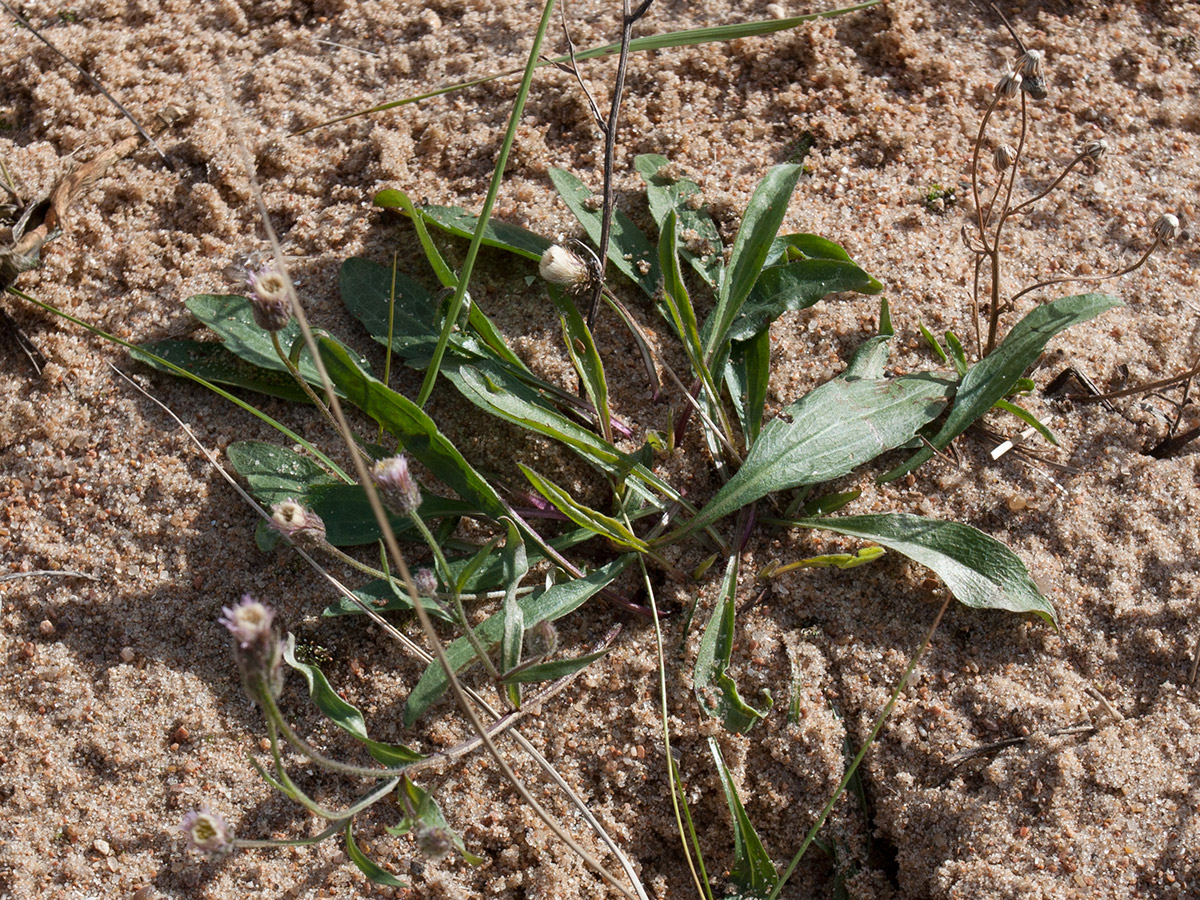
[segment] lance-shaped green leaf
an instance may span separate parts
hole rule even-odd
[[[544,621],[554,621],[572,612],[612,582],[634,558],[632,554],[625,554],[607,565],[581,578],[573,579],[523,597],[518,600],[527,630],[533,628]],[[404,724],[409,727],[443,694],[448,685],[445,673],[439,663],[435,661],[428,666],[407,700],[404,713]],[[461,637],[446,647],[447,660],[456,673],[475,660],[475,651],[466,637]],[[500,639],[503,629],[503,613],[496,612],[475,629],[476,636],[487,646],[494,646]]]
[[[816,529],[824,529],[873,541],[930,568],[942,579],[958,601],[969,607],[999,609],[1022,613],[1035,613],[1057,627],[1055,608],[1041,593],[1020,558],[1001,542],[965,524],[929,519],[909,514],[890,514],[798,520],[796,524]]]
[[[734,733],[747,733],[774,705],[769,695],[766,709],[760,711],[749,705],[741,698],[735,681],[728,673],[732,653],[735,621],[735,606],[738,571],[738,558],[734,554],[728,562],[717,607],[707,624],[701,639],[693,672],[693,685],[700,707],[707,715],[721,719],[725,728]]]
[[[247,298],[236,295],[195,295],[185,302],[192,313],[219,336],[227,349],[240,358],[258,367],[279,372],[287,372],[286,367],[275,351],[270,335],[255,323],[250,302]],[[323,385],[306,348],[301,353],[298,363],[299,372],[306,381],[320,389]],[[276,333],[285,352],[302,336],[298,323],[294,319]],[[359,353],[335,340],[365,371],[370,369],[369,363]]]
[[[778,872],[764,847],[743,806],[735,783],[725,763],[716,740],[710,736],[708,742],[731,814],[734,836],[734,862],[729,874],[729,880],[741,890],[737,900],[747,900],[766,897],[778,881]]]
[[[386,766],[396,767],[423,759],[423,755],[401,745],[392,745],[372,740],[367,735],[364,718],[358,709],[337,695],[321,671],[317,666],[298,661],[295,656],[295,637],[289,633],[284,650],[284,659],[290,667],[300,672],[308,683],[310,697],[318,708],[336,725],[362,743],[373,757]]]
[[[318,342],[323,362],[333,382],[341,388],[348,400],[391,432],[409,452],[462,498],[486,515],[498,520],[507,514],[507,508],[493,487],[475,471],[449,440],[439,431],[431,418],[413,402],[360,369],[339,345],[323,338]]]
[[[508,685],[522,683],[531,683],[555,680],[574,674],[611,652],[611,647],[578,657],[528,665],[502,676],[501,683]]]
[[[763,270],[730,330],[729,337],[735,340],[747,340],[765,329],[784,312],[809,308],[829,294],[850,291],[873,295],[882,291],[883,285],[855,264],[847,261],[815,258],[798,260]]]
[[[376,194],[373,201],[376,206],[387,208],[401,208],[409,216],[420,216],[425,222],[460,238],[472,239],[478,223],[478,217],[458,206],[414,205],[411,210],[404,204],[405,196],[402,192],[392,189],[385,189]],[[483,245],[506,250],[533,260],[538,261],[552,242],[538,234],[508,223],[492,218],[488,223],[483,235]]]
[[[557,509],[579,526],[588,529],[620,546],[640,552],[646,552],[649,548],[645,541],[633,534],[625,524],[614,518],[601,513],[577,502],[564,490],[518,461],[517,465],[536,490]]]
[[[345,825],[344,838],[347,855],[358,869],[373,883],[391,887],[407,888],[408,885],[371,860],[358,846],[354,839],[352,831],[352,821],[347,820]]]
[[[377,542],[382,535],[365,491],[358,485],[321,483],[311,485],[304,495],[296,497],[322,518],[326,527],[326,540],[335,546],[359,546]],[[441,497],[424,490],[418,514],[424,521],[478,515],[480,511],[472,505],[456,499]],[[394,532],[402,539],[409,538],[416,530],[409,518],[389,514],[388,518]]]
[[[604,435],[611,439],[611,415],[608,400],[608,387],[603,365],[590,330],[573,299],[559,290],[551,290],[551,297],[560,316],[566,349],[578,376],[592,404]]]
[[[725,366],[725,381],[748,446],[756,441],[761,430],[770,375],[770,340],[769,331],[765,329],[751,340],[733,342],[728,360]]]
[[[502,555],[506,587],[501,609],[503,627],[500,648],[500,672],[509,672],[520,666],[525,629],[523,612],[519,603],[517,591],[529,568],[525,545],[515,524],[511,521],[506,521],[507,537]],[[506,688],[511,703],[519,710],[521,703],[520,684],[510,683]]]
[[[721,283],[716,306],[705,324],[705,356],[710,366],[728,337],[728,333],[759,277],[769,251],[786,214],[790,198],[802,170],[802,165],[786,164],[771,168],[756,188],[736,236],[729,264]]]
[[[930,446],[919,451],[909,460],[880,477],[880,482],[892,480],[908,473],[947,446],[1000,400],[1010,393],[1026,370],[1034,363],[1052,337],[1071,326],[1088,320],[1111,308],[1122,305],[1117,298],[1105,294],[1092,293],[1062,298],[1035,308],[1014,327],[997,348],[968,371],[957,391],[954,404],[941,428],[930,441]]]
[[[608,258],[619,270],[641,287],[648,296],[654,295],[660,276],[655,251],[648,239],[624,213],[614,209],[611,227]],[[602,214],[588,207],[592,193],[580,179],[566,171],[552,167],[548,171],[550,179],[568,207],[580,222],[593,244],[598,247],[601,235]]]
[[[923,373],[891,379],[834,379],[818,387],[788,407],[766,425],[738,471],[684,528],[681,535],[707,525],[773,492],[821,482],[841,476],[885,452],[910,442],[920,428],[938,415],[946,405],[954,386],[949,382]]]
[[[661,234],[658,251],[660,267],[663,273],[663,303],[688,356],[696,375],[700,376],[704,370],[703,351],[694,308],[680,271],[677,241],[678,223],[676,212],[669,209],[660,225]]]
[[[678,222],[678,230],[688,236],[678,251],[713,290],[717,289],[724,262],[722,244],[718,230],[705,205],[696,205],[700,189],[694,181],[684,177],[674,177],[669,160],[664,156],[656,154],[644,154],[635,157],[635,167],[644,180],[651,215],[662,232],[668,215],[673,212]]]
[[[234,469],[246,480],[251,494],[262,503],[269,506],[287,499],[301,499],[306,495],[310,487],[317,484],[335,484],[339,482],[316,462],[287,448],[261,441],[241,441],[228,445],[226,455]]]

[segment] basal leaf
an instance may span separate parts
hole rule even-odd
[[[1037,614],[1056,626],[1058,621],[1053,606],[1040,592],[1020,558],[1001,542],[965,524],[929,519],[908,513],[799,520],[797,524],[812,528],[828,530],[869,540],[902,554],[931,569],[945,582],[957,600],[967,606]]]
[[[345,828],[344,836],[347,855],[359,870],[372,882],[389,887],[408,888],[407,884],[397,878],[366,856],[354,841],[352,830],[352,821],[347,820]]]
[[[554,621],[570,613],[608,585],[620,574],[633,558],[633,554],[626,554],[583,578],[573,579],[518,599],[526,629],[530,629],[545,621]],[[404,724],[409,727],[441,696],[448,686],[445,673],[436,660],[426,669],[406,702],[404,714]],[[446,655],[453,669],[458,672],[475,659],[474,649],[466,637],[461,637],[446,647]],[[487,646],[494,646],[499,640],[503,630],[503,613],[497,612],[475,628],[475,635]]]
[[[246,389],[295,402],[308,402],[308,398],[292,376],[284,371],[264,368],[241,359],[229,351],[222,343],[213,341],[163,340],[139,345],[142,349],[210,382]],[[149,365],[162,371],[172,371],[149,357],[138,357]]]
[[[835,379],[822,385],[787,407],[784,414],[766,424],[739,470],[685,528],[686,532],[705,526],[773,492],[826,481],[840,476],[886,452],[910,441],[921,427],[936,417],[947,403],[954,385],[930,375],[921,374],[890,379]]]
[[[228,445],[226,455],[234,469],[246,480],[251,494],[262,503],[268,506],[290,499],[300,499],[306,496],[310,487],[317,484],[340,484],[338,480],[310,458],[283,447],[260,441],[241,441]]]
[[[693,181],[685,177],[674,177],[669,160],[664,156],[656,154],[644,154],[635,157],[635,167],[645,182],[648,202],[651,215],[661,231],[668,215],[673,211],[677,219],[679,234],[686,235],[679,248],[679,253],[714,291],[718,288],[720,276],[724,262],[722,243],[716,226],[704,205],[697,202],[700,198],[700,187]]]
[[[1110,295],[1091,293],[1062,298],[1035,308],[1018,323],[992,353],[971,367],[958,388],[954,403],[941,428],[930,441],[930,446],[921,450],[906,462],[880,477],[880,482],[889,481],[908,473],[947,446],[994,405],[1009,394],[1027,369],[1034,363],[1052,337],[1071,326],[1088,320],[1122,303]]]
[[[538,261],[552,242],[533,232],[493,218],[489,222],[483,236],[484,245],[506,250],[533,260]],[[478,223],[478,217],[457,206],[416,205],[415,210],[426,222],[458,237],[468,239],[472,238]],[[400,192],[386,189],[376,194],[373,204],[383,207],[403,207]]]
[[[643,553],[648,550],[648,545],[629,530],[625,524],[616,519],[598,512],[576,501],[564,490],[528,467],[518,462],[518,466],[533,486],[541,495],[578,526],[588,529],[620,546]]]
[[[736,784],[725,763],[715,738],[709,736],[708,743],[716,766],[731,815],[734,835],[734,862],[729,874],[729,880],[741,890],[740,898],[766,898],[778,880],[778,872],[752,824],[740,799]]]
[[[746,733],[768,712],[773,704],[768,696],[767,708],[761,711],[750,706],[741,698],[736,683],[727,670],[731,660],[734,635],[736,593],[738,573],[738,557],[733,555],[728,562],[717,607],[707,624],[701,639],[693,672],[693,686],[701,709],[709,716],[720,719],[727,730],[734,733]]]
[[[614,209],[610,236],[609,259],[619,270],[641,287],[648,296],[654,295],[660,275],[655,251],[648,239],[624,213]],[[599,246],[602,217],[600,211],[589,208],[588,201],[593,194],[580,179],[566,171],[551,167],[548,174],[557,191],[584,228],[594,246]]]
[[[579,671],[608,654],[612,648],[608,648],[576,658],[558,660],[526,666],[501,678],[502,684],[532,683],[556,680]]]
[[[884,286],[852,262],[824,259],[801,259],[783,265],[767,268],[763,270],[728,334],[733,340],[747,340],[767,327],[784,312],[801,310],[810,307],[830,294],[849,291],[871,294],[879,293]]]

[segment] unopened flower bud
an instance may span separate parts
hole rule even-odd
[[[1035,79],[1044,78],[1044,52],[1036,49],[1027,49],[1018,60],[1015,67],[1015,73],[1022,78],[1031,78]]]
[[[559,245],[553,245],[544,252],[539,264],[539,273],[543,279],[553,284],[568,287],[578,287],[588,282],[590,276],[587,264],[574,253]]]
[[[410,473],[407,460],[402,454],[375,462],[371,472],[372,479],[379,490],[383,503],[390,511],[399,516],[409,516],[419,508],[421,500],[421,490]]]
[[[325,543],[326,537],[326,526],[321,517],[294,500],[288,499],[272,506],[272,526],[281,534],[299,546],[306,549],[317,547]]]
[[[200,809],[190,811],[184,815],[179,827],[180,832],[185,838],[189,849],[209,854],[217,854],[227,852],[233,849],[233,831],[223,817],[211,811],[207,805],[202,805]]]
[[[1012,165],[1016,157],[1016,150],[1010,145],[1006,143],[1002,143],[995,148],[993,152],[993,162],[997,170],[1004,171]]]
[[[1081,149],[1081,154],[1088,156],[1094,163],[1099,163],[1103,157],[1107,154],[1109,147],[1107,141],[1101,138],[1087,141]]]
[[[1166,213],[1160,216],[1152,227],[1153,234],[1157,240],[1165,243],[1171,241],[1178,233],[1180,224],[1178,219],[1174,214]]]
[[[264,330],[272,333],[277,332],[287,325],[291,318],[291,305],[285,277],[268,265],[255,272],[249,273],[247,281],[249,289],[252,314],[256,324]]]
[[[419,568],[414,575],[414,582],[419,594],[424,597],[433,598],[436,593],[438,585],[437,578],[433,571],[428,568]]]
[[[1004,75],[996,85],[995,91],[998,96],[1005,99],[1011,99],[1017,96],[1020,90],[1021,84],[1021,79],[1013,73],[1009,72]]]

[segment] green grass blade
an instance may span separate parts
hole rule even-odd
[[[965,524],[936,520],[908,514],[888,514],[799,520],[796,524],[816,529],[824,529],[873,541],[928,567],[944,581],[957,600],[967,606],[1037,614],[1057,628],[1057,618],[1053,605],[1043,596],[1020,558],[1003,543]]]
[[[503,625],[500,646],[500,672],[506,673],[520,666],[525,630],[523,611],[518,601],[517,590],[529,567],[525,546],[518,529],[514,523],[507,521],[507,537],[502,555],[506,587],[501,609]],[[511,704],[519,710],[521,703],[520,683],[507,683],[506,688]]]
[[[1059,446],[1059,442],[1051,430],[1029,411],[1010,401],[1002,399],[996,402],[995,407],[1008,412],[1036,430],[1042,437],[1055,446]]]
[[[683,30],[633,39],[629,45],[630,53],[728,41],[764,35],[794,28],[806,22],[824,18],[830,18],[867,9],[878,4],[881,0],[869,0],[855,5],[802,16]],[[522,70],[508,70],[448,85],[420,94],[385,103],[322,122],[297,131],[297,135],[366,115],[389,110],[518,74]],[[618,54],[620,47],[619,42],[578,51],[574,60],[579,61]],[[539,61],[538,66],[563,64],[571,62],[569,55]]]
[[[1035,361],[1051,338],[1070,326],[1084,322],[1111,308],[1122,305],[1117,298],[1105,294],[1092,293],[1062,298],[1035,308],[1016,325],[994,351],[971,368],[959,386],[954,404],[940,430],[930,441],[930,446],[921,450],[907,461],[880,477],[881,482],[889,481],[908,473],[946,447],[999,401],[1008,395],[1024,373]]]
[[[483,238],[485,227],[497,198],[507,162],[521,120],[540,53],[540,49],[552,16],[554,0],[547,0],[531,48],[520,87],[511,112],[508,127],[497,160],[480,215],[480,221],[473,236],[462,265],[458,285],[450,301],[438,341],[424,379],[416,404],[419,409],[426,404],[435,384],[446,348],[457,321]]]
[[[392,189],[384,189],[376,194],[373,201],[375,205],[385,208],[399,207],[410,216],[461,238],[470,239],[478,228],[479,218],[461,207],[453,206],[423,205],[410,207],[404,201],[408,199],[402,192]],[[484,245],[509,251],[538,262],[552,242],[534,232],[491,218],[484,229],[482,240]]]

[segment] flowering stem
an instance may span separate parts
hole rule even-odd
[[[1099,282],[1123,276],[1132,272],[1144,264],[1161,243],[1161,239],[1156,238],[1155,242],[1136,262],[1125,268],[1108,274],[1096,276],[1074,276],[1051,279],[1038,283],[1024,289],[1012,297],[1013,302],[1028,293],[1046,287],[1058,284],[1069,283]]]

